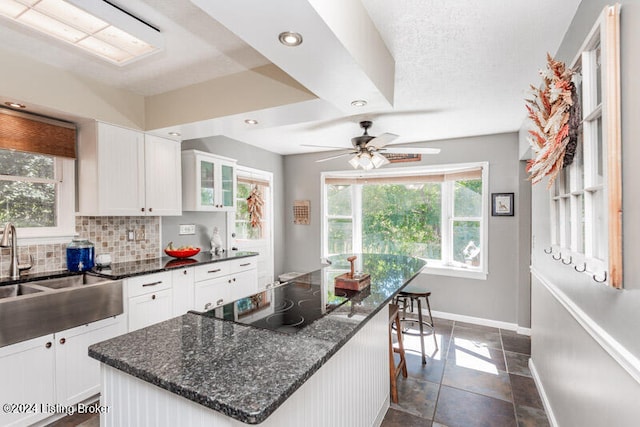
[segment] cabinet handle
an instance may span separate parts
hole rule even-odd
[[[142,285],[143,287],[154,286],[164,283],[161,281],[157,281],[155,282],[144,284]]]
[[[143,206],[141,209],[141,212],[145,212],[145,208]]]
[[[205,310],[208,310],[212,305],[212,303],[206,303],[204,307]]]
[[[240,267],[243,267],[251,265],[251,263],[243,263],[245,264],[240,264]]]
[[[65,344],[66,340],[65,338],[61,338],[59,341],[60,344]]]
[[[208,273],[216,273],[221,271],[221,269],[217,269],[213,270],[209,270]]]
[[[152,300],[155,300],[156,299],[156,295],[154,295],[156,294],[152,295]]]
[[[221,305],[223,303],[223,299],[222,298],[220,299],[216,302],[217,305]]]
[[[47,342],[45,345],[45,346],[47,349],[51,348],[52,344],[51,342]]]
[[[152,208],[149,208],[149,212],[152,212]]]

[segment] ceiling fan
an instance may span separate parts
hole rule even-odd
[[[372,121],[360,121],[360,127],[364,129],[363,135],[354,137],[351,140],[353,148],[344,153],[315,161],[318,162],[323,162],[349,155],[354,155],[348,162],[356,169],[360,167],[365,170],[381,167],[391,162],[389,160],[384,154],[439,154],[440,148],[408,147],[388,146],[389,143],[400,136],[390,133],[384,133],[378,136],[373,136],[368,134],[368,130],[372,125]],[[327,146],[309,145],[305,144],[303,146],[328,148]],[[332,148],[338,148],[343,149],[343,147],[329,147]]]

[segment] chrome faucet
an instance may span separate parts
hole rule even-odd
[[[19,278],[21,270],[27,270],[31,268],[33,261],[31,264],[24,266],[19,265],[18,257],[16,229],[12,223],[8,222],[5,226],[2,237],[0,241],[0,247],[10,247],[10,254],[11,258],[10,265],[9,274],[12,279],[16,279]]]

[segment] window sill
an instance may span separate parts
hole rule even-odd
[[[73,232],[48,233],[47,235],[34,236],[29,233],[25,236],[20,236],[20,230],[17,231],[18,238],[17,242],[18,246],[35,245],[51,244],[70,243],[73,238],[77,236],[77,233]]]
[[[430,262],[421,272],[421,274],[425,274],[455,277],[472,279],[479,280],[487,280],[487,273],[483,271],[479,270],[472,270],[467,268],[463,268],[451,266],[437,265]]]

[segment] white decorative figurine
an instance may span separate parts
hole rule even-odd
[[[217,255],[220,253],[220,249],[222,246],[222,241],[221,237],[219,233],[218,227],[214,227],[211,242],[212,250],[211,248],[211,253]]]

